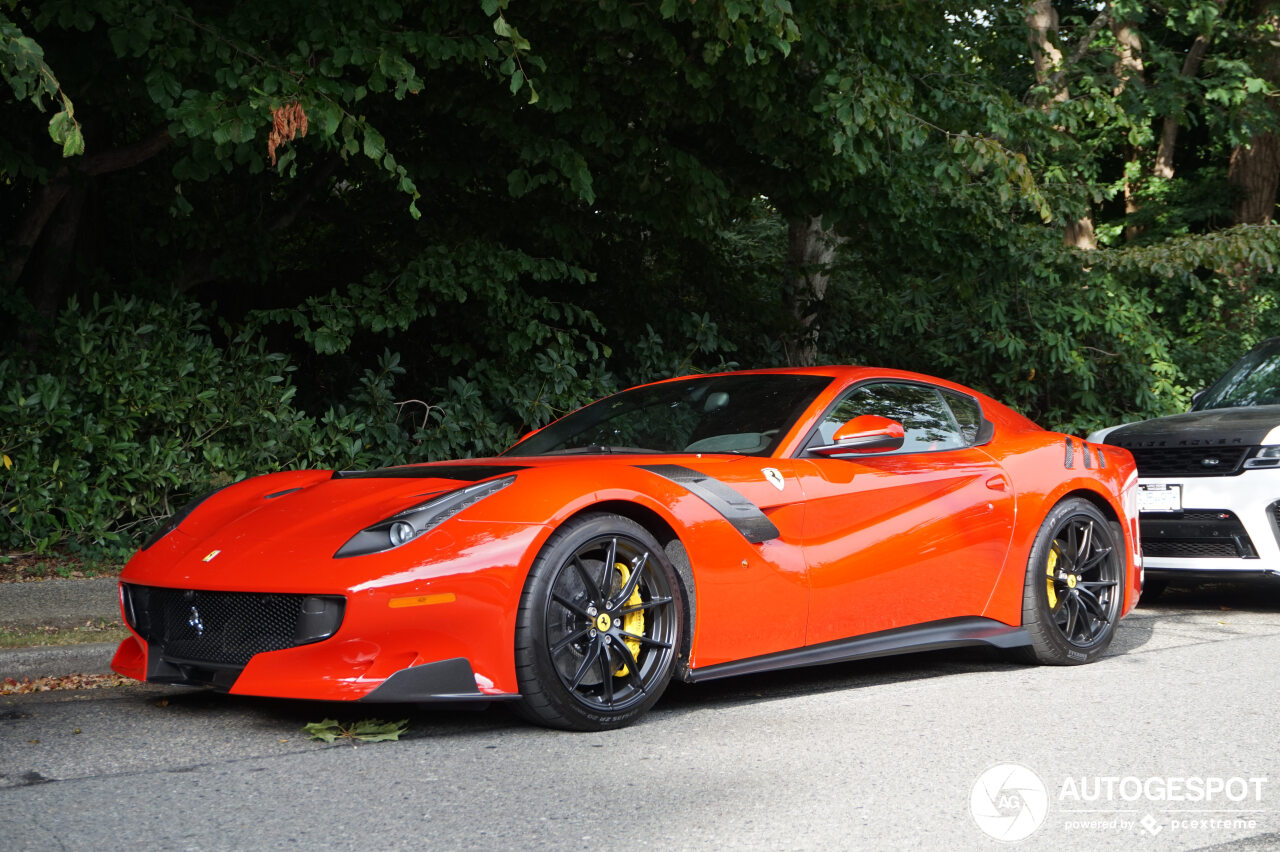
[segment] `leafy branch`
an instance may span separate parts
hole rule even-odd
[[[43,112],[45,96],[61,104],[61,109],[52,116],[49,123],[49,134],[54,143],[62,147],[63,157],[83,155],[85,145],[81,127],[75,116],[74,107],[52,70],[44,60],[43,50],[37,42],[25,35],[11,19],[0,13],[0,71],[19,100],[29,100]]]

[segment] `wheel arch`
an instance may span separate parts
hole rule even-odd
[[[1048,495],[1040,505],[1039,511],[1040,519],[1036,526],[1037,531],[1040,525],[1057,506],[1070,499],[1077,498],[1085,500],[1099,510],[1107,520],[1118,527],[1127,548],[1135,547],[1125,523],[1121,512],[1104,491],[1090,480],[1076,480]]]
[[[1138,596],[1141,592],[1142,578],[1133,579],[1134,568],[1132,554],[1139,548],[1121,514],[1105,496],[1091,489],[1079,488],[1062,495],[1049,507],[1049,511],[1065,500],[1076,497],[1089,501],[1111,523],[1125,547],[1124,562],[1124,603],[1122,607],[1122,615],[1130,612],[1136,604]]]
[[[1120,523],[1120,516],[1111,503],[1104,496],[1093,490],[1084,488],[1077,488],[1061,495],[1054,500],[1045,513],[1046,517],[1056,506],[1069,499],[1076,498],[1084,499],[1091,503],[1110,521],[1114,523]]]
[[[1117,527],[1127,549],[1134,549],[1136,545],[1115,503],[1091,480],[1078,478],[1061,484],[1050,492],[1018,496],[1018,518],[1001,576],[983,614],[1009,624],[1021,624],[1026,563],[1030,556],[1036,535],[1047,518],[1063,502],[1076,498],[1083,499],[1100,512],[1107,521]],[[1129,585],[1126,589],[1126,613],[1131,607],[1132,601],[1136,600],[1133,589]],[[1126,571],[1130,571],[1129,562],[1130,552],[1126,552]]]
[[[606,500],[582,507],[561,521],[561,525],[583,515],[607,513],[625,517],[639,524],[658,540],[676,573],[680,585],[683,604],[681,646],[677,661],[676,677],[683,681],[688,680],[697,609],[696,585],[690,560],[683,542],[675,529],[661,514],[641,504],[625,500]]]

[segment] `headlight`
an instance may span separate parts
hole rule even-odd
[[[515,482],[516,477],[512,475],[442,494],[426,502],[401,512],[359,532],[344,544],[335,554],[336,559],[382,552],[401,546],[436,527],[466,508]]]
[[[1280,445],[1275,446],[1265,446],[1261,447],[1245,462],[1244,467],[1247,469],[1280,467]]]

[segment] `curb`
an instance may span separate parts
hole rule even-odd
[[[52,579],[29,582],[0,584],[0,624],[7,630],[27,630],[40,627],[72,627],[92,621],[121,621],[116,587],[118,580],[114,576],[82,579]],[[117,646],[115,642],[92,643],[0,649],[0,678],[61,677],[74,674],[110,674],[110,662]]]
[[[53,579],[19,583],[0,583],[0,624],[11,630],[51,625],[58,626],[70,626],[98,619],[117,622],[121,620],[120,607],[117,589],[118,580],[115,576],[83,579]]]
[[[0,678],[15,678],[60,677],[75,674],[111,674],[110,663],[118,643],[88,643],[88,644],[11,649],[0,651]]]

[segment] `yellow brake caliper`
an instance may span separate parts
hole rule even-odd
[[[643,635],[645,627],[644,612],[641,610],[624,615],[622,628],[627,634]],[[615,567],[621,575],[619,589],[623,588],[630,579],[630,568],[625,563],[616,562]],[[624,642],[634,658],[638,659],[640,648],[640,643],[638,639],[626,638]],[[638,584],[624,605],[628,607],[641,605],[642,601]],[[628,674],[628,667],[624,664],[615,672],[615,676],[624,676]]]
[[[1058,602],[1055,587],[1055,572],[1059,554],[1056,542],[1051,549],[1047,559],[1046,580],[1047,597],[1050,610],[1056,609]]]

